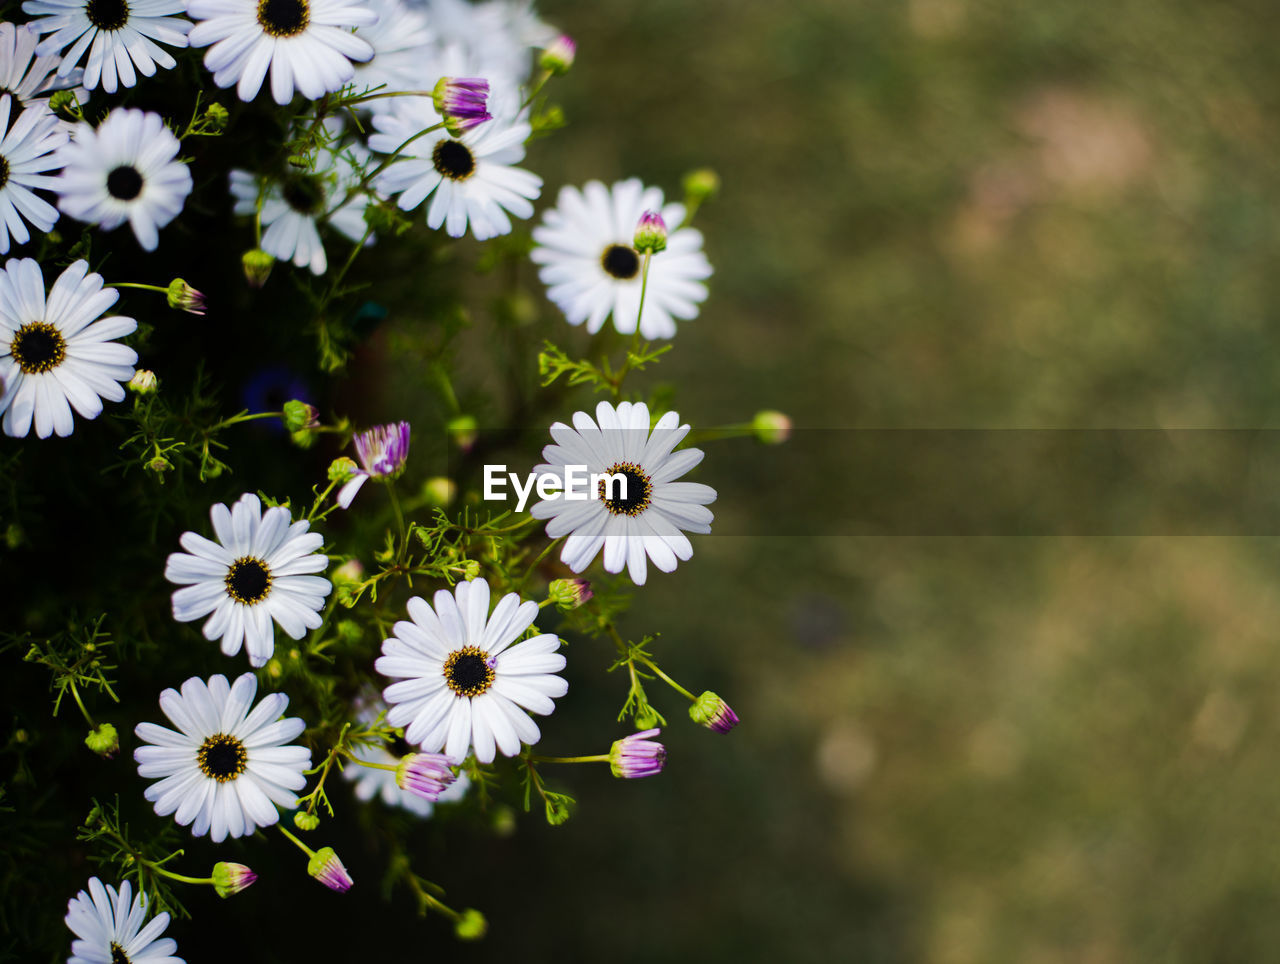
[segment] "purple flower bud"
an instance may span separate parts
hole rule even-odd
[[[431,753],[412,753],[401,759],[395,772],[397,785],[402,789],[413,793],[431,802],[435,802],[443,791],[455,781],[456,775],[450,767],[446,755]]]
[[[332,847],[324,847],[314,853],[309,860],[307,869],[308,874],[335,892],[345,893],[352,887],[353,881]]]
[[[634,238],[634,247],[638,252],[653,254],[664,250],[667,245],[667,227],[663,218],[658,213],[646,210],[642,214],[638,222]]]
[[[368,478],[396,478],[402,472],[407,460],[410,438],[410,426],[408,422],[402,421],[397,423],[378,426],[356,434],[354,444],[363,469],[357,470],[340,491],[336,501],[344,509],[349,507],[357,492]]]
[[[218,862],[214,867],[211,875],[215,891],[221,898],[227,898],[244,890],[253,884],[257,879],[257,874],[247,866],[239,863],[229,862]]]
[[[723,699],[713,692],[705,691],[691,705],[689,715],[695,722],[721,734],[727,733],[739,723],[739,717]]]
[[[662,770],[666,755],[665,747],[660,743],[647,739],[660,733],[660,729],[654,728],[633,734],[614,742],[609,754],[609,763],[614,777],[633,779],[656,775]]]
[[[442,77],[433,89],[433,99],[436,110],[442,118],[448,132],[456,137],[492,118],[486,108],[489,86],[488,81],[481,78],[464,78]]]
[[[550,73],[557,75],[566,73],[573,64],[576,52],[576,42],[567,35],[561,35],[549,44],[544,50],[539,61],[539,66]]]

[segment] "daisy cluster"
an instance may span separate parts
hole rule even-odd
[[[167,603],[145,589],[119,597],[149,642],[131,655],[183,663],[147,711],[130,719],[136,791],[164,828],[225,848],[271,827],[304,854],[306,874],[336,893],[356,883],[332,847],[311,836],[343,809],[340,787],[374,815],[429,820],[513,786],[526,811],[538,801],[553,825],[569,819],[573,800],[541,774],[554,764],[603,763],[620,779],[656,776],[666,763],[662,716],[644,686],[669,685],[697,725],[723,735],[739,717],[715,692],[686,690],[655,662],[651,637],[627,638],[619,621],[641,586],[693,559],[693,536],[711,533],[716,489],[689,477],[705,458],[677,411],[626,386],[700,310],[712,271],[692,215],[716,187],[708,172],[687,178],[680,201],[632,176],[561,187],[552,200],[525,160],[528,142],[561,123],[543,88],[573,65],[576,45],[516,0],[23,0],[24,23],[0,23],[0,254],[14,254],[0,265],[0,425],[14,439],[65,437],[133,394],[114,420],[81,431],[126,453],[169,498],[152,489],[156,537],[141,549],[151,579],[168,581]],[[494,242],[486,255],[543,284],[547,304],[532,310],[566,338],[580,325],[619,360],[574,359],[553,344],[517,365],[609,396],[577,407],[548,392],[520,413],[537,412],[537,435],[504,425],[526,467],[566,489],[574,469],[623,480],[579,502],[542,492],[527,514],[478,511],[465,474],[443,475],[438,448],[416,441],[408,417],[361,429],[300,396],[208,421],[199,377],[189,403],[160,386],[170,376],[157,340],[202,353],[203,329],[151,339],[161,322],[145,300],[116,303],[136,290],[163,293],[170,308],[205,315],[241,336],[277,327],[319,332],[321,372],[331,386],[350,353],[331,334],[332,319],[371,310],[343,279],[369,248],[407,250],[423,263],[461,262],[449,239]],[[204,878],[177,868],[185,852],[133,835],[116,809],[96,803],[82,834],[123,876],[114,886],[95,876],[68,904],[72,962],[177,962],[175,941],[164,937],[178,884],[206,884],[225,898],[245,890],[259,875],[241,862],[219,861]],[[543,755],[541,743],[583,739],[547,721],[570,694],[563,632],[596,637],[613,647],[628,684],[620,714],[635,730],[576,756]],[[271,469],[304,468],[286,485],[258,459],[218,458],[232,426],[269,418],[300,450],[331,445],[329,469],[273,453]],[[97,659],[46,661],[92,727],[87,747],[107,759],[121,748],[115,725],[94,721],[80,694],[91,684],[114,696],[106,665]],[[464,410],[440,348],[427,366],[441,387],[440,423],[459,452],[484,452],[477,418]],[[243,277],[243,290],[204,295],[179,277],[165,284],[125,280],[120,261],[148,269],[187,251],[192,271]],[[467,939],[483,935],[479,912],[445,907],[397,842],[390,876]],[[273,273],[295,292],[296,317],[258,307]],[[775,421],[729,432],[779,442],[789,426]],[[223,485],[234,463],[236,489],[214,496],[201,485]],[[183,112],[150,109],[178,101]]]

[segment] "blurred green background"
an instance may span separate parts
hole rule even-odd
[[[485,908],[493,926],[485,945],[454,950],[464,960],[1086,962],[1280,960],[1280,547],[1273,538],[701,538],[695,558],[641,592],[630,621],[636,631],[658,627],[663,666],[692,688],[713,687],[733,702],[744,722],[727,738],[681,725],[679,701],[668,700],[670,760],[661,780],[593,785],[572,775],[583,802],[566,828],[526,823],[503,855],[452,886]],[[698,214],[715,265],[711,299],[650,379],[676,385],[680,413],[696,425],[739,421],[761,407],[788,411],[802,428],[1275,427],[1280,73],[1273,48],[1280,8],[1263,1],[703,0],[540,4],[542,14],[579,40],[579,61],[557,89],[571,125],[534,150],[549,196],[562,184],[637,175],[676,194],[682,172],[702,164],[724,179],[721,197]],[[752,521],[734,517],[734,491],[806,471],[787,448],[763,449],[746,441],[710,443],[703,478],[721,489],[718,516],[749,532]],[[623,693],[585,696],[609,656],[579,644],[579,697],[606,713]]]

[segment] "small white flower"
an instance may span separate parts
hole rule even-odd
[[[33,188],[52,189],[57,183],[55,178],[44,173],[62,166],[57,151],[66,143],[68,135],[62,122],[50,112],[45,102],[31,102],[16,118],[10,128],[11,113],[16,106],[15,99],[6,93],[0,96],[0,253],[9,253],[10,237],[18,244],[26,244],[30,236],[23,219],[30,222],[40,233],[49,231],[58,218],[57,209],[33,193]]]
[[[148,77],[155,75],[157,66],[170,69],[176,65],[175,59],[153,41],[177,48],[186,47],[190,21],[169,15],[183,12],[184,0],[26,0],[22,7],[27,14],[46,16],[32,23],[42,33],[53,33],[39,44],[35,52],[42,57],[70,48],[57,68],[58,77],[67,77],[89,50],[82,81],[85,89],[92,90],[100,85],[106,93],[115,93],[119,87],[132,88],[137,82],[137,72]]]
[[[289,508],[275,505],[263,512],[257,495],[245,494],[229,509],[223,504],[213,504],[210,513],[217,543],[188,530],[178,540],[188,553],[171,553],[166,562],[165,579],[187,587],[172,593],[173,618],[185,623],[209,616],[202,630],[206,640],[221,639],[221,652],[231,657],[245,647],[252,667],[263,667],[274,653],[274,622],[295,640],[321,625],[320,610],[332,588],[328,579],[311,574],[325,570],[329,558],[319,552],[324,537],[309,530],[308,521],[291,522]]]
[[[605,570],[617,573],[625,567],[636,586],[646,582],[646,556],[663,572],[675,571],[677,561],[691,558],[693,548],[683,532],[708,533],[714,514],[705,506],[717,497],[714,489],[704,484],[674,481],[701,462],[704,453],[698,449],[672,450],[690,430],[674,411],[665,413],[650,432],[650,416],[646,404],[622,402],[616,408],[603,400],[597,407],[595,421],[585,412],[574,413],[573,427],[557,422],[549,430],[556,443],[542,450],[547,463],[536,466],[534,472],[559,478],[563,489],[566,465],[585,466],[588,474],[622,475],[627,483],[625,492],[605,489],[586,500],[551,499],[538,501],[529,511],[536,518],[549,520],[545,531],[552,539],[567,536],[560,558],[575,572],[583,572],[603,547]]]
[[[147,745],[133,751],[141,778],[161,778],[143,793],[160,817],[173,813],[179,826],[191,825],[194,837],[208,833],[216,844],[229,836],[238,838],[279,821],[276,807],[297,808],[296,792],[305,785],[304,771],[310,767],[310,751],[304,746],[285,746],[305,731],[306,723],[300,718],[281,719],[289,700],[283,693],[266,694],[251,710],[258,683],[252,673],[244,673],[231,686],[220,673],[204,681],[194,676],[182,684],[181,693],[168,688],[159,696],[160,707],[178,731],[148,722],[137,724],[134,734]]]
[[[118,403],[126,396],[123,384],[133,378],[137,356],[133,349],[113,341],[136,330],[136,320],[122,316],[98,317],[118,300],[117,290],[103,287],[102,276],[88,271],[88,262],[77,260],[59,275],[46,299],[41,267],[33,259],[10,259],[0,273],[0,406],[5,435],[26,437],[33,423],[38,437],[67,436],[73,431],[72,407],[84,418],[95,419],[102,409],[102,398]]]
[[[365,194],[357,192],[348,201],[347,194],[361,181],[359,168],[370,155],[359,143],[335,144],[317,151],[314,171],[309,173],[292,171],[279,180],[269,180],[264,188],[260,178],[247,171],[236,169],[230,172],[230,191],[235,200],[234,214],[253,215],[262,193],[261,225],[264,229],[261,247],[277,259],[290,261],[298,267],[307,267],[317,276],[327,270],[327,258],[319,230],[320,224],[328,224],[355,243],[359,243],[367,227],[362,214],[369,200]]]
[[[658,212],[670,230],[666,249],[651,258],[639,333],[647,339],[671,338],[676,332],[676,320],[694,319],[708,291],[703,281],[713,272],[702,250],[703,236],[694,228],[682,227],[686,212],[683,204],[664,204],[661,189],[644,187],[638,179],[628,179],[607,188],[599,181],[589,181],[581,191],[568,185],[561,190],[556,207],[544,212],[542,223],[531,232],[537,244],[530,257],[541,266],[538,277],[548,286],[548,297],[562,309],[571,325],[585,324],[590,333],[598,332],[611,314],[616,330],[627,335],[635,332],[642,282],[642,258],[632,246],[637,224],[644,211]]]
[[[0,25],[0,93],[10,93],[25,105],[37,100],[46,101],[52,92],[76,86],[81,82],[83,71],[77,69],[70,71],[67,77],[52,77],[61,62],[61,58],[56,55],[33,57],[38,44],[40,31],[36,25],[30,23],[19,25],[3,21]]]
[[[376,669],[385,676],[402,680],[387,687],[382,695],[391,708],[386,719],[391,726],[406,726],[405,742],[420,745],[424,752],[444,751],[453,764],[461,763],[473,747],[477,761],[489,764],[495,757],[495,749],[510,757],[520,752],[521,742],[532,745],[540,739],[540,730],[525,711],[546,715],[554,711],[553,699],[567,693],[567,683],[555,674],[565,666],[556,635],[542,634],[512,645],[534,622],[539,606],[512,593],[503,597],[489,616],[490,586],[482,578],[457,584],[454,594],[442,589],[434,595],[434,608],[418,596],[408,600],[409,621],[398,621],[393,628],[396,636],[384,640]]]
[[[88,891],[81,890],[69,901],[65,921],[67,927],[80,939],[72,940],[70,964],[184,964],[182,959],[173,955],[178,946],[173,939],[160,937],[171,919],[167,912],[158,913],[144,928],[147,903],[145,895],[141,893],[133,898],[130,881],[125,880],[118,889],[104,885],[98,877],[91,877],[88,884]]]
[[[355,783],[354,793],[362,801],[369,801],[377,795],[386,805],[405,809],[421,817],[431,816],[435,804],[419,795],[399,787],[395,771],[357,765],[347,766],[343,771],[345,778]],[[352,748],[352,758],[358,761],[389,766],[396,766],[405,755],[414,752],[414,748],[398,737],[391,745],[360,745]],[[456,779],[437,798],[437,803],[450,803],[463,799],[469,787],[469,779],[465,773],[459,773]],[[361,709],[357,717],[364,724],[371,724],[386,707],[378,698]]]
[[[242,102],[256,98],[269,67],[271,74],[271,94],[277,104],[287,105],[296,91],[312,101],[349,83],[354,75],[353,61],[368,61],[374,54],[369,42],[351,33],[354,28],[374,25],[378,14],[357,0],[187,0],[187,12],[198,22],[188,35],[192,47],[211,46],[204,59],[204,66],[213,73],[216,86],[224,88],[234,85]]]
[[[434,230],[443,226],[451,237],[462,237],[469,227],[476,240],[485,240],[512,231],[510,216],[529,218],[533,212],[532,200],[540,196],[542,178],[514,165],[523,160],[530,127],[526,121],[504,122],[499,118],[482,124],[456,138],[441,128],[407,142],[416,134],[441,122],[429,99],[403,97],[392,112],[375,114],[372,122],[377,132],[369,137],[370,148],[388,155],[400,150],[399,158],[378,179],[379,192],[400,195],[396,203],[403,210],[413,210],[432,195],[425,222]]]
[[[160,114],[118,107],[95,129],[86,123],[76,124],[71,141],[58,153],[65,170],[53,187],[59,194],[59,209],[72,217],[110,231],[128,220],[139,243],[145,250],[154,251],[158,244],[158,230],[177,217],[193,187],[189,167],[175,159],[181,144],[166,127]]]

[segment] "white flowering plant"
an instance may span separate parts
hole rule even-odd
[[[739,718],[715,692],[687,690],[656,660],[656,632],[634,636],[622,623],[653,569],[669,574],[694,554],[689,534],[710,533],[716,489],[692,476],[704,456],[665,387],[642,388],[634,376],[657,364],[705,300],[711,268],[692,217],[717,187],[712,173],[694,172],[678,204],[634,178],[564,187],[551,205],[526,147],[564,122],[548,91],[574,62],[575,45],[517,0],[32,0],[4,6],[0,50],[0,414],[1,658],[7,729],[0,746],[0,958],[171,962],[218,910],[199,895],[228,898],[267,878],[271,907],[309,876],[337,894],[365,884],[353,868],[375,866],[385,894],[447,921],[461,940],[484,936],[483,893],[446,903],[447,860],[423,877],[421,823],[505,832],[521,810],[563,825],[575,808],[565,764],[598,763],[624,779],[660,773],[669,707],[686,703],[691,722],[724,735]],[[536,501],[513,512],[482,497],[483,466],[499,460],[566,482],[579,466],[603,479],[581,502],[539,486]],[[593,732],[557,727],[555,714],[582,686],[614,694],[619,708]],[[700,434],[785,439],[784,416]],[[571,640],[601,640],[609,656],[574,663]]]

